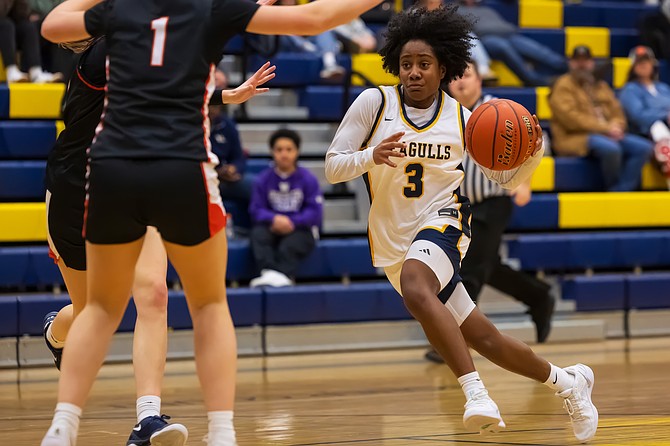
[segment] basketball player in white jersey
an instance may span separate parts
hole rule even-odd
[[[463,420],[467,429],[493,433],[506,427],[497,406],[490,397],[473,364],[468,345],[499,366],[547,385],[563,398],[571,418],[575,436],[582,442],[592,438],[597,428],[597,411],[591,400],[594,377],[591,369],[581,364],[561,369],[535,355],[527,345],[501,333],[475,306],[461,282],[458,273],[470,239],[470,205],[457,191],[463,179],[464,129],[470,113],[456,101],[440,90],[440,83],[463,76],[469,56],[471,24],[456,13],[456,7],[448,6],[437,10],[411,9],[396,16],[389,23],[386,43],[381,52],[385,70],[400,77],[400,85],[364,91],[350,107],[335,136],[326,156],[326,177],[333,183],[347,181],[363,175],[370,191],[369,240],[374,265],[384,269],[389,280],[402,296],[409,311],[421,324],[428,339],[458,378],[467,400]],[[485,174],[505,188],[513,189],[529,177],[540,161],[543,151],[539,142],[534,153],[524,165],[507,172],[495,172],[482,168]],[[541,130],[535,117],[537,130],[541,137]]]

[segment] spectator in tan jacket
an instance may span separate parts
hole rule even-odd
[[[634,191],[639,185],[641,168],[650,157],[653,149],[653,143],[647,139],[626,132],[627,128],[625,115],[612,89],[603,81],[595,79],[594,74],[595,63],[587,46],[576,46],[569,63],[570,71],[555,82],[549,100],[552,113],[551,129],[554,152],[559,155],[574,156],[592,156],[599,160],[606,189],[612,191]]]

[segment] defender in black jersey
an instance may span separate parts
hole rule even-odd
[[[47,162],[47,207],[50,254],[56,262],[66,283],[72,303],[59,311],[46,314],[44,326],[44,339],[54,358],[55,365],[59,369],[65,338],[75,315],[83,308],[86,298],[86,258],[83,231],[87,152],[95,133],[104,105],[106,47],[104,38],[68,46],[83,51],[78,58],[73,79],[69,83],[64,102],[64,120],[66,127],[60,134]],[[186,441],[188,431],[183,425],[167,423],[161,415],[160,398],[167,343],[167,290],[165,279],[167,266],[165,250],[154,227],[147,234],[136,268],[132,292],[138,313],[136,325],[135,342],[138,353],[142,345],[155,345],[150,354],[138,354],[133,357],[136,382],[138,423],[131,433],[127,446],[142,446],[150,443],[180,445]],[[258,87],[274,77],[274,67],[267,63],[244,83],[234,90],[216,90],[210,104],[239,103],[269,89]]]
[[[226,300],[225,277],[227,244],[223,230],[225,221],[209,147],[206,106],[213,90],[214,64],[220,59],[221,50],[232,35],[242,31],[266,34],[315,34],[349,21],[381,2],[377,0],[324,0],[300,6],[259,6],[243,0],[108,0],[87,11],[96,0],[69,0],[55,8],[43,23],[43,36],[58,43],[105,35],[108,44],[106,106],[90,152],[85,219],[88,270],[87,305],[73,323],[63,361],[56,414],[41,446],[67,446],[75,443],[80,412],[128,301],[133,273],[147,226],[157,226],[171,261],[182,279],[193,321],[197,367],[210,422],[207,440],[210,446],[231,446],[236,443],[232,420],[235,384],[236,354],[234,331]]]

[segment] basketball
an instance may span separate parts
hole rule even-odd
[[[484,167],[496,171],[510,170],[519,166],[533,154],[538,136],[535,127],[535,123],[530,112],[523,106],[513,101],[505,99],[496,99],[487,102],[475,109],[468,121],[465,133],[465,139],[466,149],[471,157],[479,164]]]

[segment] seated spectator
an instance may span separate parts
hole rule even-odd
[[[42,68],[47,71],[63,73],[64,81],[67,83],[75,67],[75,56],[72,51],[66,49],[45,39],[40,35],[39,39],[42,64]],[[42,23],[47,14],[64,0],[30,0],[31,13],[30,20],[36,28],[39,34],[41,29]]]
[[[477,70],[484,83],[488,85],[497,83],[498,77],[491,69],[491,60],[487,52],[479,38],[473,33],[471,33],[472,42],[471,53],[471,58],[476,65]],[[429,10],[435,9],[443,5],[443,0],[416,0],[415,5],[419,7],[424,7]]]
[[[42,68],[39,44],[39,33],[29,19],[31,10],[28,0],[0,0],[0,53],[6,72],[7,83],[24,82],[44,83],[61,81],[63,76],[59,73],[53,73],[44,72]],[[22,51],[22,65],[27,72],[22,71],[17,64],[17,47]]]
[[[338,38],[343,44],[348,52],[353,54],[360,53],[371,53],[376,52],[377,46],[377,40],[374,33],[368,28],[363,20],[358,18],[348,23],[339,26],[333,30]]]
[[[556,81],[549,98],[549,102],[552,112],[551,128],[554,153],[559,155],[578,156],[591,155],[599,160],[606,189],[612,191],[633,191],[639,186],[641,168],[650,158],[654,146],[650,140],[626,132],[626,119],[620,104],[613,91],[606,82],[594,80],[595,63],[587,46],[576,46],[570,61],[570,71]]]
[[[639,45],[632,50],[630,56],[632,63],[628,76],[628,81],[620,92],[619,99],[628,119],[631,131],[644,135],[649,135],[652,124],[659,121],[667,125],[670,121],[670,86],[658,80],[658,63],[651,48]]]
[[[312,53],[322,58],[323,66],[320,72],[320,77],[325,80],[332,81],[337,81],[342,80],[347,71],[337,63],[336,57],[340,53],[341,49],[340,43],[333,31],[327,31],[323,33],[315,36],[279,36],[279,50],[287,52]],[[281,0],[280,5],[295,5],[297,0]]]
[[[632,131],[651,138],[655,143],[655,157],[670,186],[670,124],[670,85],[658,81],[658,63],[652,50],[645,46],[636,46],[629,54],[632,64],[628,76],[628,81],[620,93],[620,100],[629,121]]]
[[[250,210],[253,226],[250,238],[253,254],[261,275],[251,281],[250,286],[287,286],[292,284],[292,279],[301,261],[309,255],[315,246],[315,241],[323,216],[323,198],[317,178],[308,170],[297,165],[301,138],[295,131],[281,128],[272,134],[269,143],[275,165],[262,172],[257,178],[254,184]]]
[[[567,64],[564,56],[555,52],[549,48],[519,33],[517,26],[507,21],[494,9],[474,0],[461,0],[462,5],[459,9],[460,13],[473,17],[475,21],[473,30],[490,56],[505,63],[520,79],[527,86],[549,85],[549,78],[538,73],[527,65],[528,60],[556,74],[563,74],[567,69]]]
[[[661,0],[658,10],[646,15],[640,20],[638,28],[640,36],[640,42],[644,45],[650,47],[658,57],[670,61],[670,0]]]

